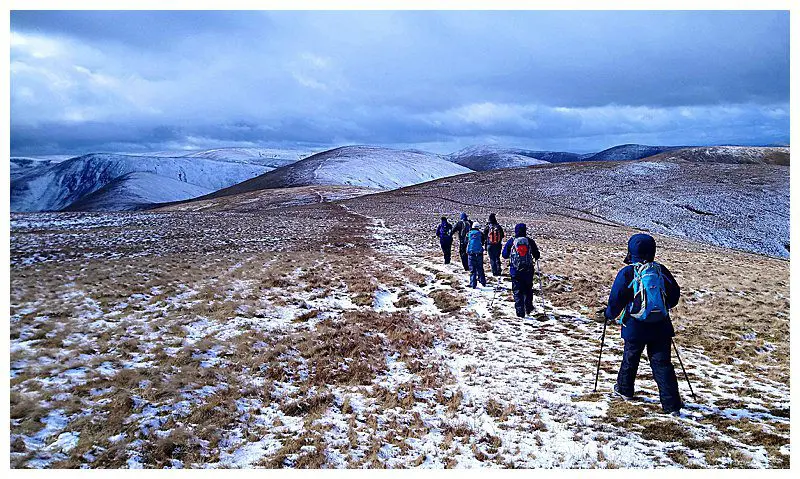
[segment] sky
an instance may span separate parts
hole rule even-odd
[[[545,150],[590,152],[625,143],[658,145],[789,144],[789,12],[580,12],[473,12],[53,11],[11,11],[10,54],[12,155],[78,154],[101,151],[147,152],[213,148],[229,146],[317,149],[352,144],[367,144],[447,153],[478,144]]]

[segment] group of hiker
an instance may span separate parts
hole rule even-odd
[[[640,233],[632,236],[628,241],[626,258],[622,261],[627,265],[618,272],[610,293],[606,308],[598,312],[604,322],[603,339],[607,322],[614,321],[621,325],[621,336],[624,341],[623,358],[613,391],[625,400],[633,400],[635,392],[634,384],[641,356],[645,349],[653,375],[658,387],[662,408],[665,413],[678,416],[683,405],[680,397],[675,369],[671,361],[671,349],[675,333],[668,311],[677,305],[680,297],[680,287],[666,266],[655,262],[656,244],[652,236]],[[477,283],[486,286],[483,256],[484,250],[488,253],[493,276],[502,276],[501,257],[510,260],[509,268],[516,313],[519,318],[527,318],[534,311],[533,300],[534,266],[541,256],[536,241],[529,237],[526,224],[518,223],[514,228],[514,236],[503,243],[505,232],[493,213],[489,215],[487,224],[482,228],[479,222],[472,222],[464,212],[453,226],[444,215],[436,230],[446,265],[450,263],[453,240],[457,235],[459,242],[459,255],[464,270],[470,272],[470,287],[477,288]]]
[[[482,229],[480,223],[469,219],[467,214],[462,212],[459,220],[454,226],[443,216],[436,230],[444,257],[444,264],[450,264],[453,239],[456,235],[459,239],[459,253],[463,269],[470,272],[470,288],[477,288],[477,283],[486,286],[483,252],[488,252],[491,270],[494,277],[502,276],[501,257],[510,260],[510,275],[517,316],[523,318],[532,313],[533,309],[534,264],[541,256],[534,239],[527,237],[527,228],[525,223],[518,223],[514,229],[514,237],[509,239],[503,244],[505,233],[502,227],[498,222],[494,213],[489,215],[487,224]]]

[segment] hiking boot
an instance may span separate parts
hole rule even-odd
[[[613,390],[616,395],[622,398],[627,401],[633,400],[635,396],[631,395],[627,395],[623,393],[618,389],[618,385],[616,383],[613,387]]]
[[[665,411],[664,414],[674,417],[681,417],[681,411],[680,409],[676,409],[676,410],[669,411]]]

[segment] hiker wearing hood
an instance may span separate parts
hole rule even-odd
[[[491,269],[493,276],[500,276],[502,267],[500,259],[502,246],[502,242],[504,238],[504,232],[502,227],[497,222],[495,214],[491,213],[489,216],[488,223],[483,230],[483,238],[490,261]]]
[[[533,296],[534,262],[540,258],[540,253],[534,240],[527,237],[527,229],[525,223],[520,223],[515,226],[515,237],[508,240],[502,250],[502,257],[510,260],[510,272],[512,284],[512,291],[514,296],[516,315],[522,319],[533,311]]]
[[[641,355],[646,346],[653,376],[658,386],[662,408],[665,413],[678,414],[683,405],[679,393],[677,379],[671,360],[670,346],[675,332],[669,316],[669,310],[677,305],[680,297],[680,287],[666,266],[655,262],[656,244],[652,236],[645,234],[635,234],[628,240],[628,251],[624,262],[628,264],[619,271],[613,284],[604,315],[606,320],[619,319],[624,346],[623,357],[614,391],[625,399],[633,398],[635,380]]]
[[[444,258],[444,264],[449,264],[451,260],[451,254],[453,227],[449,222],[445,216],[441,216],[441,221],[436,230],[436,234],[439,239]]]
[[[486,279],[483,264],[483,248],[484,240],[481,232],[479,223],[475,222],[472,226],[468,234],[467,250],[470,274],[470,288],[477,288],[477,283],[479,282],[486,287]]]
[[[467,249],[467,236],[472,228],[473,222],[469,220],[466,213],[462,212],[460,216],[460,219],[453,228],[453,234],[458,234],[459,240],[459,253],[462,264],[465,271],[470,271],[469,267]]]

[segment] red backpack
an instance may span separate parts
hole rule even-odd
[[[499,225],[494,224],[490,224],[488,235],[488,243],[491,245],[495,245],[500,244],[502,240]]]

